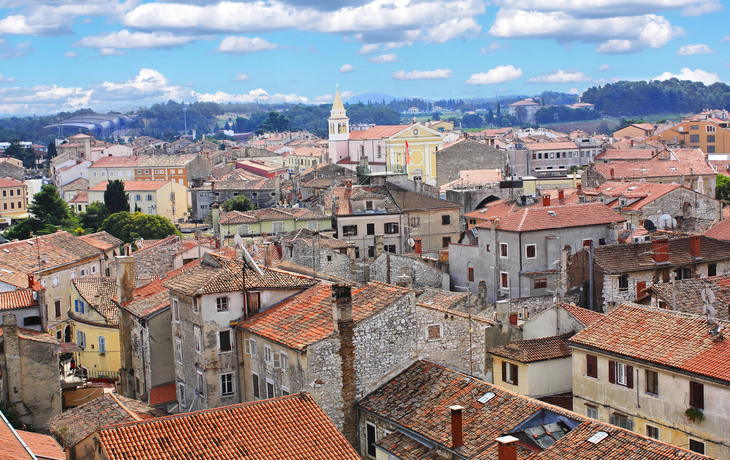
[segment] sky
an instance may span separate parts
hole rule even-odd
[[[509,94],[536,95],[546,90],[580,94],[585,88],[619,80],[686,79],[707,83],[730,82],[730,15],[720,0],[331,0],[229,1],[187,0],[155,1],[127,0],[0,0],[0,116],[55,113],[89,107],[99,111],[132,109],[164,101],[267,102],[330,102],[337,87],[345,97],[366,92],[380,92],[398,97],[449,98],[491,97]]]

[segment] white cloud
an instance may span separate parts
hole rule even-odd
[[[716,12],[724,11],[723,6],[717,1],[710,1],[702,3],[689,6],[682,10],[682,16],[699,16],[704,14],[708,14]]]
[[[351,91],[345,91],[340,93],[341,99],[345,100],[350,98],[354,96],[355,94]]]
[[[718,4],[719,0],[643,0],[639,2],[628,0],[584,0],[579,2],[572,0],[495,0],[491,3],[506,9],[518,9],[544,12],[549,11],[564,11],[574,16],[589,17],[632,16],[663,11],[684,9],[707,4]]]
[[[437,25],[429,29],[427,41],[434,43],[445,43],[455,38],[473,38],[481,31],[481,27],[474,18],[455,18]]]
[[[344,64],[346,65],[341,66],[339,70],[342,73],[349,73],[354,71],[354,67],[353,66],[349,64]]]
[[[612,70],[612,67],[607,64],[603,64],[596,69],[599,71],[607,71]]]
[[[493,69],[492,69],[485,73],[475,73],[464,83],[472,85],[485,85],[502,83],[520,78],[522,75],[522,70],[511,65],[501,65]]]
[[[671,25],[666,18],[652,14],[646,15],[619,17],[605,17],[587,18],[574,16],[564,11],[527,11],[512,9],[503,9],[497,12],[495,21],[489,31],[494,36],[508,38],[534,38],[555,39],[562,42],[569,42],[575,40],[590,43],[603,43],[595,51],[605,53],[623,53],[637,51],[644,45],[653,48],[661,48],[674,37],[683,33],[683,29]]]
[[[725,35],[722,40],[723,43],[728,42],[730,42],[730,35]]]
[[[680,56],[686,56],[700,54],[716,54],[716,51],[711,49],[708,45],[704,44],[696,44],[698,45],[689,44],[691,45],[681,46],[679,50],[676,54]]]
[[[0,60],[5,60],[17,58],[25,58],[26,56],[35,52],[35,48],[31,44],[31,42],[25,42],[17,43],[13,45],[8,45],[4,39],[0,43]]]
[[[574,72],[569,71],[567,72],[563,70],[557,70],[552,73],[528,79],[527,83],[551,84],[580,82],[592,80],[590,77],[581,72],[573,71]]]
[[[316,103],[327,102],[332,102],[334,99],[334,95],[330,94],[329,94],[321,96],[317,96],[311,99],[311,101]]]
[[[494,41],[488,46],[490,47],[482,47],[480,50],[480,54],[488,54],[504,48],[504,46],[500,43],[496,41]]]
[[[122,56],[126,55],[126,51],[120,51],[113,48],[100,48],[99,51],[99,55],[104,57],[111,56]]]
[[[572,94],[576,95],[580,94],[580,91],[576,88],[570,88],[568,92],[568,94]]]
[[[304,103],[309,102],[308,98],[298,96],[295,94],[271,94],[260,88],[251,91],[247,94],[241,94],[235,95],[218,91],[214,94],[203,94],[192,92],[192,94],[198,101],[205,102],[256,102],[279,103],[287,102],[290,103]]]
[[[397,57],[396,53],[391,53],[393,54],[386,54],[368,58],[367,57],[368,61],[379,64],[397,62]]]
[[[5,77],[2,75],[0,75],[0,84],[8,83],[11,84],[16,82],[16,81],[15,77]]]
[[[357,54],[361,55],[370,54],[374,52],[379,50],[380,46],[380,43],[374,43],[372,44],[364,44],[361,48],[357,53]]]
[[[423,71],[416,70],[408,72],[402,70],[394,72],[391,76],[397,80],[436,80],[452,78],[454,73],[449,69],[435,69],[437,70]]]
[[[708,85],[715,83],[720,81],[718,74],[704,71],[700,69],[692,70],[688,68],[682,68],[679,74],[673,74],[667,71],[654,78],[656,80],[665,80],[675,78],[682,80],[698,81]]]
[[[238,73],[236,77],[235,76],[235,81],[239,82],[248,81],[252,79],[249,75],[241,73]]]
[[[73,45],[77,47],[99,48],[134,49],[145,49],[168,48],[178,47],[194,41],[199,37],[191,36],[176,36],[170,33],[162,32],[145,33],[143,32],[130,32],[127,30],[122,30],[117,32],[106,33],[98,35],[84,37]]]
[[[64,57],[70,59],[79,57],[79,55],[78,53],[69,51],[69,52],[64,53]]]
[[[219,53],[242,54],[248,54],[253,52],[271,50],[278,48],[279,44],[274,44],[269,42],[265,39],[258,37],[251,38],[245,37],[226,36],[216,49]]]

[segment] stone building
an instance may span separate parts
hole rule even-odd
[[[441,269],[436,266],[434,259],[425,259],[414,254],[406,254],[398,255],[387,252],[382,252],[370,265],[370,280],[382,282],[388,284],[396,284],[398,277],[405,275],[409,277],[412,285],[416,287],[429,287],[440,288],[444,285],[443,277],[448,274],[443,273]]]
[[[317,273],[331,275],[355,281],[357,277],[354,272],[355,253],[353,245],[345,241],[322,235],[306,229],[301,229],[282,235],[278,243],[281,248],[281,260],[312,269]]]
[[[507,162],[507,152],[493,147],[481,142],[470,139],[462,139],[452,143],[440,150],[436,151],[436,163],[437,177],[436,184],[440,186],[459,178],[461,170],[502,170]]]
[[[0,292],[0,312],[7,313],[14,313],[17,323],[21,324],[24,328],[32,329],[41,332],[45,330],[47,322],[45,304],[42,304],[44,295],[42,291],[38,292],[32,288],[26,288],[13,291]],[[0,317],[0,325],[2,325],[2,317]]]
[[[169,289],[172,308],[172,332],[177,392],[177,400],[183,410],[212,408],[240,402],[245,387],[241,379],[240,358],[243,350],[236,341],[235,324],[241,321],[261,314],[274,305],[313,285],[315,281],[307,277],[295,275],[269,268],[244,265],[240,260],[229,259],[213,253],[206,253],[200,263],[163,282],[163,286]]]
[[[238,324],[239,334],[239,349],[243,358],[242,369],[245,375],[240,385],[247,401],[283,396],[306,389],[353,446],[357,441],[357,422],[354,405],[357,400],[375,389],[388,376],[403,369],[415,359],[418,328],[414,313],[414,294],[411,290],[376,282],[354,290],[348,285],[340,284],[331,285],[323,282],[298,295]]]
[[[279,200],[279,187],[277,183],[278,179],[259,178],[255,180],[232,180],[210,181],[198,187],[190,189],[191,203],[193,216],[198,219],[207,219],[210,213],[211,207],[214,203],[221,204],[228,200],[239,196],[243,196],[251,200],[256,207],[260,209],[276,205]]]
[[[25,176],[25,169],[22,165],[22,162],[13,158],[0,158],[0,177],[9,177],[19,181],[23,181]]]
[[[201,239],[199,244],[197,238],[182,238],[172,235],[160,240],[137,241],[138,250],[132,253],[134,257],[134,273],[136,284],[142,285],[167,274],[198,258],[198,253],[203,254],[217,250],[215,242],[208,239]]]
[[[21,421],[38,429],[45,429],[50,419],[61,412],[62,407],[59,371],[59,342],[51,334],[18,327],[15,315],[6,312],[3,316],[3,325],[0,329],[0,369],[2,373],[0,393],[2,401],[8,401],[8,406],[19,414]]]

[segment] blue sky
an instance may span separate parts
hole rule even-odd
[[[589,86],[624,79],[635,80],[677,77],[705,82],[730,81],[730,16],[720,0],[441,0],[300,0],[243,2],[195,0],[170,1],[110,0],[0,0],[0,114],[44,114],[87,107],[99,110],[129,109],[171,99],[190,101],[331,102],[336,83],[345,95],[374,91],[402,97],[451,98],[488,97],[500,94],[538,94],[544,90],[580,93]]]

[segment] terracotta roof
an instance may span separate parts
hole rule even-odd
[[[210,253],[206,253],[203,257],[203,262],[186,270],[164,282],[163,286],[190,296],[224,292],[242,291],[243,287],[242,275],[243,261],[231,259]],[[310,278],[303,276],[295,275],[267,267],[259,267],[263,275],[258,274],[246,266],[246,289],[305,289],[316,283]]]
[[[655,157],[653,160],[605,163],[597,163],[592,166],[596,172],[608,179],[614,177],[619,178],[666,177],[672,177],[694,175],[710,175],[714,176],[718,173],[706,162],[705,157],[700,149],[679,149],[671,151],[677,156],[678,161],[664,160]],[[613,168],[614,175],[610,176]]]
[[[495,217],[503,217],[517,210],[521,209],[518,205],[516,200],[511,200],[508,198],[504,198],[488,204],[482,208],[469,213],[464,214],[464,217],[482,219],[486,220]]]
[[[140,287],[135,287],[133,300],[122,305],[123,308],[139,318],[143,318],[164,309],[170,305],[170,298],[168,290],[164,285],[166,281],[198,265],[198,260],[195,260],[183,266],[166,274],[162,277],[154,280]]]
[[[88,189],[89,183],[88,179],[80,177],[72,181],[61,187],[62,190],[67,191],[71,191],[84,190]]]
[[[718,324],[724,327],[724,333],[730,333],[730,323],[718,320],[708,322],[705,317],[625,303],[570,339],[570,344],[584,348],[597,349],[651,363],[723,381],[730,382],[730,347],[726,341],[710,333]]]
[[[658,153],[653,149],[617,149],[609,148],[595,156],[595,160],[609,160],[613,161],[630,160],[649,160]]]
[[[629,205],[620,207],[623,210],[630,211],[641,210],[643,207],[670,192],[684,187],[678,184],[668,184],[614,181],[608,181],[595,188],[591,189],[582,189],[578,194],[591,195],[601,195],[609,197],[624,197],[637,200]],[[612,208],[619,207],[619,203],[616,199],[608,205]]]
[[[115,247],[117,247],[124,243],[123,241],[113,236],[105,231],[102,231],[78,237],[83,241],[103,251],[106,251]]]
[[[714,225],[704,234],[705,236],[725,241],[730,241],[730,219],[726,219]]]
[[[176,401],[177,399],[176,386],[175,382],[170,384],[161,386],[150,389],[149,400],[150,406],[155,406]]]
[[[92,165],[88,168],[114,168],[135,167],[146,157],[142,156],[119,156],[115,157],[103,156]]]
[[[379,139],[388,138],[408,128],[411,125],[383,125],[379,126],[375,126],[366,130],[356,131],[351,131],[349,134],[349,140],[368,139]]]
[[[258,219],[248,212],[234,211],[229,212],[221,213],[219,223],[228,225],[233,224],[243,224],[256,223],[260,221]]]
[[[25,183],[21,181],[8,177],[0,177],[0,188],[13,187],[25,186]]]
[[[498,460],[496,439],[509,432],[527,438],[524,428],[532,419],[537,428],[543,411],[548,411],[561,419],[569,431],[551,446],[542,448],[531,445],[529,450],[520,442],[516,458],[534,460],[582,460],[591,459],[614,460],[707,460],[707,457],[642,436],[627,430],[593,420],[572,412],[484,382],[464,374],[424,361],[417,362],[359,402],[358,407],[399,426],[400,430],[431,444],[447,449],[452,445],[451,434],[450,406],[458,405],[463,407],[463,446],[458,449],[458,456],[475,460]],[[600,430],[609,436],[597,444],[585,442]],[[392,439],[384,439],[381,445],[395,447]],[[488,393],[494,395],[485,402],[478,401]]]
[[[617,245],[606,245],[594,247],[594,255],[595,263],[601,266],[604,272],[610,274],[620,274],[629,272],[655,270],[651,252],[652,242],[640,242]],[[730,243],[703,236],[700,236],[700,254],[704,263],[721,260],[730,260]],[[697,262],[690,256],[689,247],[690,237],[682,237],[669,240],[669,266],[675,266],[695,264]]]
[[[375,444],[390,454],[394,458],[401,460],[422,460],[426,454],[430,452],[430,448],[413,438],[399,431],[396,431],[379,439]]]
[[[304,228],[278,235],[282,244],[297,242],[302,242],[310,247],[314,239],[315,233],[311,230]],[[348,242],[325,235],[319,234],[317,238],[317,243],[318,247],[325,247],[331,249],[347,249],[350,245]]]
[[[23,440],[33,453],[39,460],[66,460],[66,455],[64,450],[52,436],[21,430],[16,430]],[[0,457],[2,457],[2,452],[0,452]]]
[[[142,402],[111,393],[106,393],[82,405],[68,410],[56,416],[49,420],[49,428],[53,431],[58,430],[65,426],[69,426],[70,444],[75,445],[104,426],[112,425],[165,416],[166,412],[152,407]]]
[[[518,362],[527,363],[567,357],[571,356],[571,350],[566,343],[573,334],[564,334],[564,335],[540,338],[536,339],[513,341],[506,345],[492,348],[488,350],[491,354],[507,358]]]
[[[100,250],[84,241],[64,231],[57,231],[55,233],[21,241],[7,243],[0,245],[0,268],[0,280],[17,287],[28,287],[28,280],[27,273],[37,272],[39,265],[39,254],[46,254],[46,262],[41,264],[44,270],[103,255]]]
[[[138,164],[139,167],[147,167],[151,168],[156,167],[176,167],[183,168],[197,158],[198,154],[185,154],[179,155],[154,155],[142,157]]]
[[[20,338],[27,340],[55,345],[59,346],[59,341],[52,335],[48,333],[36,331],[31,329],[27,329],[22,327],[18,327],[18,334]],[[4,327],[0,326],[0,339],[3,335],[3,328]]]
[[[454,308],[466,301],[469,294],[462,292],[453,292],[435,288],[426,287],[421,294],[417,296],[416,303],[430,308],[434,308],[449,309]]]
[[[601,319],[605,316],[603,313],[596,312],[571,304],[560,304],[559,307],[565,310],[584,325],[588,326]]]
[[[88,203],[88,194],[87,190],[84,190],[79,192],[76,196],[69,200],[69,203]]]
[[[136,247],[137,245],[137,251],[141,251],[168,239],[170,237],[163,239],[155,239],[145,240],[143,239],[135,241]]]
[[[35,460],[35,457],[28,452],[19,438],[19,430],[14,430],[4,417],[0,417],[0,459],[5,460]]]
[[[537,143],[525,143],[524,146],[527,149],[531,151],[556,150],[574,149],[578,149],[578,147],[575,143],[571,142],[539,142]]]
[[[524,208],[501,218],[497,228],[503,231],[512,231],[516,232],[545,230],[561,228],[601,225],[624,222],[625,219],[602,203],[585,203],[573,205],[545,207],[541,206]],[[490,228],[492,222],[484,222],[476,226],[480,228]]]
[[[22,289],[11,291],[0,292],[0,311],[27,307],[38,306],[38,301],[34,296],[35,290],[28,288]],[[37,297],[36,293],[35,297]]]
[[[333,459],[344,460],[361,460],[359,456],[316,403],[312,397],[306,394],[297,394],[275,399],[253,402],[133,423],[102,428],[99,432],[99,437],[110,460],[157,460],[161,458],[190,458],[192,452],[196,458],[218,459],[243,458],[267,460]]]
[[[539,104],[532,100],[521,100],[514,103],[508,105],[510,106],[538,106]]]
[[[675,281],[674,285],[670,283],[655,283],[649,288],[665,302],[671,306],[673,297],[675,301],[674,310],[697,315],[703,315],[704,302],[701,293],[704,288],[710,288],[715,296],[714,306],[717,318],[727,321],[730,319],[730,274],[716,276],[697,279],[691,279]]]
[[[132,181],[123,181],[124,185],[125,191],[149,191],[158,190],[172,181],[153,180],[155,181],[136,180]],[[104,181],[90,188],[89,191],[106,191],[109,182]]]
[[[106,319],[108,325],[119,325],[119,312],[116,306],[113,304],[112,299],[117,293],[117,284],[115,279],[98,277],[96,278],[76,278],[72,280],[73,285],[81,296],[91,308],[95,310]]]
[[[293,349],[302,350],[308,346],[334,334],[332,284],[320,283],[304,292],[290,298],[238,324],[239,328],[280,343]],[[352,290],[353,315],[355,322],[359,322],[388,307],[402,297],[408,295],[410,290],[377,282],[372,282],[362,288]]]

